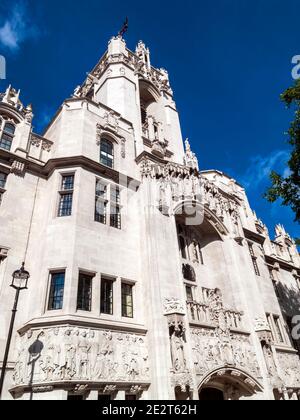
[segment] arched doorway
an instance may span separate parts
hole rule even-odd
[[[207,387],[209,388],[203,388],[199,393],[199,400],[202,401],[223,401],[225,400],[223,391],[220,390],[216,388]]]

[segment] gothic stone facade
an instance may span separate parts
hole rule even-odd
[[[277,226],[275,241],[271,240],[266,227],[251,210],[244,189],[232,179],[219,171],[199,171],[197,159],[188,142],[183,143],[179,120],[167,71],[151,67],[149,51],[141,41],[134,53],[128,50],[121,37],[111,39],[107,51],[86,79],[62,105],[41,137],[32,131],[33,109],[22,105],[17,91],[10,86],[1,96],[0,109],[0,303],[0,358],[3,357],[14,294],[10,286],[11,274],[24,260],[31,275],[28,289],[21,294],[5,382],[3,399],[131,399],[178,400],[215,398],[220,399],[299,399],[300,383],[299,343],[291,337],[292,319],[299,311],[299,292],[300,259],[294,242],[281,226]]]

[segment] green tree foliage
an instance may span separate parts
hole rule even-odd
[[[266,197],[272,204],[278,200],[282,200],[282,204],[291,208],[295,214],[295,221],[300,223],[300,80],[297,80],[295,84],[284,92],[281,96],[281,98],[288,108],[295,110],[295,117],[290,126],[288,132],[289,138],[288,142],[291,147],[291,153],[289,161],[288,160],[289,175],[285,177],[273,171],[270,176],[273,185],[267,190]],[[300,239],[298,239],[298,243],[300,246]]]

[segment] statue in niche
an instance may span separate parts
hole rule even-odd
[[[139,354],[141,362],[141,375],[145,377],[147,377],[149,372],[148,359],[148,354],[146,346],[143,338],[140,338],[138,342],[139,346]]]
[[[263,348],[263,351],[267,367],[269,375],[274,378],[277,374],[277,370],[273,354],[272,347],[266,343],[264,343],[262,344]]]
[[[59,328],[55,328],[53,332],[54,336],[53,347],[53,362],[55,369],[58,369],[60,367],[61,363],[60,364],[61,354],[61,347],[59,337]]]
[[[17,362],[16,363],[14,372],[13,377],[14,382],[17,384],[22,384],[24,383],[24,379],[26,376],[26,366],[24,362],[25,354],[25,350],[23,346],[18,352]]]
[[[177,327],[179,328],[172,327],[173,331],[171,333],[171,351],[172,357],[173,367],[176,372],[184,372],[186,369],[186,363],[184,347],[184,333],[182,329],[183,328]]]
[[[199,263],[199,257],[198,246],[198,242],[195,240],[193,240],[192,245],[192,250],[193,262]]]

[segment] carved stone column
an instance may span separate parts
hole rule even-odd
[[[175,389],[180,388],[181,393],[186,394],[186,398],[189,399],[194,388],[192,376],[189,370],[187,363],[186,337],[185,333],[186,329],[185,324],[185,310],[180,300],[173,298],[165,300],[164,314],[167,318],[170,338],[170,349],[172,364],[171,374],[172,376],[172,385]]]

